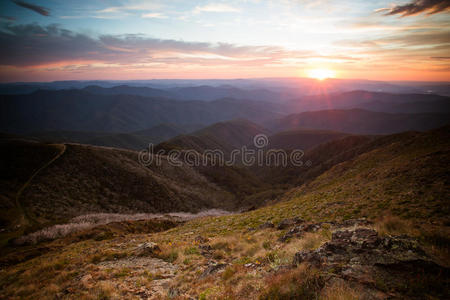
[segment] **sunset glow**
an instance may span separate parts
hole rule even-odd
[[[327,69],[312,69],[307,72],[309,78],[315,78],[313,79],[323,80],[328,78],[332,78],[336,77],[336,75],[334,71]]]
[[[407,5],[404,1],[387,0],[373,1],[358,0],[350,1],[233,1],[204,0],[200,1],[125,0],[105,1],[96,0],[64,1],[36,0],[29,3],[25,1],[1,1],[0,32],[0,43],[5,46],[0,49],[0,81],[24,81],[85,79],[218,78],[280,77],[309,77],[321,80],[334,77],[379,80],[401,80],[446,81],[450,79],[449,5],[442,1],[419,1],[422,6]]]

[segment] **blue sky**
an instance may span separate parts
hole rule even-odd
[[[259,0],[235,1],[153,1],[132,0],[122,1],[83,0],[78,1],[1,1],[0,23],[1,39],[10,46],[1,52],[0,81],[29,80],[37,76],[47,80],[91,78],[106,79],[112,76],[110,71],[119,71],[133,79],[160,78],[227,78],[242,77],[307,76],[309,70],[316,69],[332,70],[337,77],[374,79],[385,77],[390,79],[441,80],[449,79],[450,22],[448,2],[427,0],[399,1],[372,1],[290,0],[268,1]]]

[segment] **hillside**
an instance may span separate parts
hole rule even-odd
[[[145,227],[142,222],[114,223],[100,227],[96,231],[88,230],[63,239],[38,245],[30,249],[43,249],[41,256],[28,258],[30,247],[8,255],[9,263],[0,275],[3,298],[67,292],[70,297],[97,298],[101,296],[125,298],[142,297],[164,297],[176,294],[195,298],[270,299],[314,299],[321,297],[328,299],[381,299],[389,297],[407,299],[445,298],[448,290],[448,269],[449,177],[446,167],[450,162],[450,128],[446,127],[427,132],[410,132],[380,137],[366,137],[350,136],[330,143],[311,150],[324,156],[334,150],[349,158],[336,164],[307,184],[293,189],[285,195],[284,201],[247,212],[225,216],[198,218],[165,231],[148,233],[136,228]],[[355,148],[365,148],[358,154],[346,154],[344,145]],[[46,274],[39,282],[35,280],[37,274]],[[134,234],[123,234],[133,230]],[[12,276],[17,280],[8,280]]]
[[[165,149],[166,151],[172,149],[192,149],[202,154],[206,150],[222,150],[227,156],[233,149],[238,149],[244,146],[252,144],[254,136],[258,134],[269,134],[269,131],[261,126],[247,120],[241,119],[238,119],[229,121],[216,123],[212,125],[194,132],[188,135],[181,135],[159,144],[156,149]]]
[[[32,132],[26,136],[45,142],[60,143],[77,143],[127,149],[136,150],[146,149],[150,143],[156,144],[181,134],[185,134],[197,130],[204,126],[196,124],[177,125],[171,124],[160,124],[148,129],[127,133],[118,133],[108,134],[104,132],[70,131],[54,131]]]
[[[274,134],[268,137],[269,141],[268,148],[277,149],[284,149],[288,150],[293,149],[308,150],[320,144],[327,142],[331,140],[339,139],[349,135],[346,133],[323,130],[316,130],[294,129],[296,130],[285,131]]]
[[[288,130],[303,128],[329,130],[358,134],[388,134],[412,130],[428,130],[446,125],[449,120],[449,114],[395,114],[376,112],[358,109],[352,109],[348,110],[329,110],[306,112],[291,115],[271,122],[269,128],[275,131]]]
[[[100,212],[157,212],[196,211],[210,207],[232,208],[236,204],[233,195],[223,190],[193,169],[186,166],[177,167],[171,166],[163,157],[161,167],[154,164],[147,168],[139,164],[136,152],[67,143],[64,154],[34,178],[23,192],[19,200],[22,207],[32,219],[33,223],[60,222],[81,214]],[[58,145],[49,145],[31,142],[4,141],[2,148],[2,163],[9,172],[3,173],[2,186],[9,192],[4,194],[3,205],[14,211],[17,207],[13,206],[16,193],[30,175],[54,156]],[[7,222],[9,213],[5,211],[3,223]]]

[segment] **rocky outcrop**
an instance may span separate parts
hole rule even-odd
[[[406,236],[394,236],[380,237],[376,231],[370,228],[359,227],[352,229],[333,231],[331,240],[314,251],[300,251],[295,254],[293,264],[307,263],[324,271],[332,276],[383,290],[397,296],[414,291],[420,294],[420,290],[415,291],[418,287],[425,286],[424,290],[433,292],[436,296],[440,296],[439,288],[431,289],[428,285],[433,285],[435,276],[441,277],[435,282],[443,282],[443,278],[448,278],[448,269],[437,264],[423,251],[416,240]]]
[[[293,227],[285,234],[279,238],[279,241],[285,242],[292,238],[297,237],[295,238],[300,238],[307,232],[315,232],[324,227],[335,229],[342,228],[358,226],[366,226],[372,223],[364,218],[361,219],[353,219],[347,220],[340,222],[329,222],[311,223],[301,222],[301,224]],[[302,220],[297,218],[296,220]],[[287,220],[292,220],[291,218]]]

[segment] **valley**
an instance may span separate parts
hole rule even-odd
[[[264,99],[171,99],[179,89],[154,90],[145,88],[102,88],[89,86],[81,89],[35,91],[30,94],[1,96],[2,118],[1,152],[2,186],[0,298],[46,298],[48,294],[63,298],[162,299],[166,298],[233,299],[335,299],[333,295],[351,299],[366,299],[444,297],[448,280],[449,256],[449,186],[450,130],[448,125],[448,97],[428,95],[407,96],[359,91],[275,102]],[[273,150],[286,152],[301,151],[302,164],[247,165],[238,161],[232,165],[221,164],[205,154],[212,149],[228,159],[233,151],[244,147],[266,157]],[[222,96],[225,89],[199,87],[200,91]],[[387,268],[395,267],[402,280],[394,280]],[[204,164],[188,164],[188,156],[193,154]],[[322,110],[330,97],[335,99],[335,108]],[[176,162],[168,155],[172,150],[179,154]],[[264,138],[262,146],[253,140],[257,135]],[[410,275],[420,269],[423,279]],[[262,96],[253,89],[249,95]],[[140,160],[144,154],[150,163]]]

